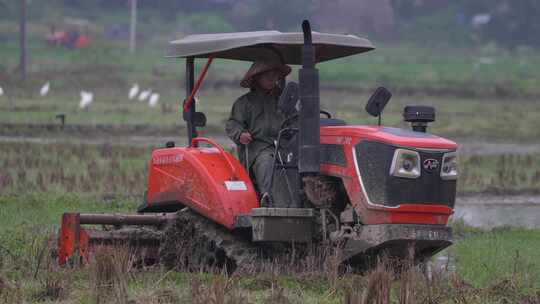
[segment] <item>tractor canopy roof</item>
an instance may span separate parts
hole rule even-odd
[[[188,57],[201,58],[206,58],[210,57],[237,60],[250,61],[277,59],[286,64],[302,64],[302,49],[304,38],[302,32],[286,33],[275,31],[255,31],[250,32],[204,34],[190,35],[178,40],[171,41],[167,51],[166,57],[177,57],[184,58]],[[373,45],[369,40],[352,35],[343,35],[312,32],[312,42],[316,49],[316,63],[366,52],[374,49]]]

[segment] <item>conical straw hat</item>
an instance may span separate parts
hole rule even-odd
[[[280,71],[283,77],[287,76],[291,72],[291,68],[287,65],[282,64],[278,62],[257,61],[253,63],[249,70],[248,70],[240,83],[240,87],[249,88],[253,85],[253,79],[256,75],[272,70],[276,69]]]

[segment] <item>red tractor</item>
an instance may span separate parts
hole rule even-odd
[[[50,33],[44,37],[48,44],[52,46],[62,46],[73,50],[77,49],[81,49],[87,47],[92,41],[89,34],[91,26],[92,25],[87,22],[79,20],[68,20],[64,22],[63,29],[57,30],[54,26],[50,28]]]
[[[188,146],[178,148],[171,141],[163,148],[153,150],[149,164],[148,187],[138,215],[116,215],[65,213],[59,235],[59,263],[64,264],[77,256],[86,262],[98,246],[110,244],[114,241],[128,242],[143,252],[145,260],[167,260],[165,248],[177,245],[189,237],[200,245],[192,253],[209,262],[219,260],[238,264],[252,257],[258,247],[270,252],[273,244],[319,244],[329,241],[343,245],[343,262],[352,265],[361,265],[369,258],[383,253],[395,257],[406,257],[414,247],[415,260],[422,262],[453,243],[451,228],[447,226],[449,216],[453,213],[457,174],[456,143],[426,132],[427,124],[435,119],[434,109],[426,106],[407,106],[404,110],[404,119],[412,124],[412,130],[381,126],[381,112],[392,95],[384,88],[377,89],[366,105],[367,113],[379,118],[377,126],[350,125],[319,108],[319,78],[316,63],[374,50],[370,41],[351,35],[340,35],[312,32],[308,21],[303,21],[303,33],[283,33],[274,31],[194,35],[170,43],[167,57],[186,58],[186,94],[183,117],[187,124]],[[272,208],[260,206],[254,186],[247,171],[236,158],[211,139],[198,136],[197,129],[206,125],[205,115],[197,111],[193,98],[214,58],[253,61],[276,55],[285,64],[302,66],[299,70],[299,83],[290,82],[285,86],[279,101],[281,112],[290,114],[283,124],[275,144],[274,181],[285,183],[289,193],[274,193]],[[137,229],[98,230],[85,228],[82,224],[97,224],[112,225],[117,228],[132,225],[154,225],[153,233],[136,233]],[[196,58],[207,58],[208,62],[195,83],[194,63]]]

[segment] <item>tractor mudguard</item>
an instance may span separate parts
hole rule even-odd
[[[216,143],[210,139],[198,137],[194,138],[190,147],[165,148],[154,150],[149,165],[148,186],[146,196],[146,203],[142,211],[151,211],[156,212],[171,211],[170,206],[177,206],[176,210],[186,206],[229,229],[233,229],[235,220],[238,215],[249,214],[251,209],[259,207],[256,192],[247,172],[238,160]],[[198,142],[206,142],[213,147],[198,147]]]

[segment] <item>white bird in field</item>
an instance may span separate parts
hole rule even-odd
[[[152,92],[149,88],[148,90],[145,90],[141,92],[138,99],[140,100],[138,101],[143,101],[147,99],[151,93]]]
[[[154,107],[156,106],[159,100],[160,96],[158,93],[153,93],[150,95],[149,102],[149,106],[153,108]]]
[[[49,93],[50,87],[50,82],[46,82],[41,88],[40,90],[40,94],[41,96],[45,96]]]
[[[81,97],[79,105],[80,109],[84,109],[88,107],[92,102],[93,98],[93,93],[85,91],[81,91],[80,94]]]
[[[136,97],[139,92],[139,86],[136,82],[130,90],[129,93],[129,99],[131,100]]]
[[[489,65],[491,65],[495,63],[495,60],[493,58],[487,57],[483,57],[479,58],[478,62],[482,64]]]
[[[477,29],[484,25],[488,24],[491,20],[492,19],[491,14],[487,13],[482,13],[484,14],[477,14],[473,16],[471,20],[471,24],[473,28]]]
[[[4,95],[4,91],[2,87],[0,87],[0,96]]]

